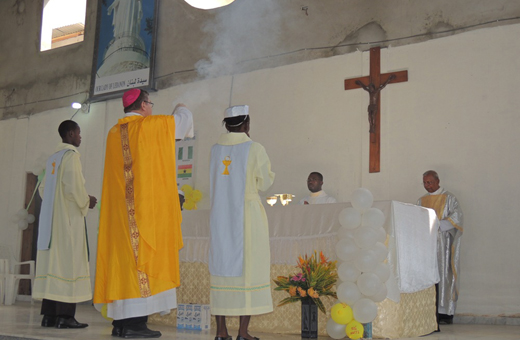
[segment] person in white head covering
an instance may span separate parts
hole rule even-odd
[[[224,122],[228,133],[223,133],[211,151],[210,174],[211,191],[210,196],[211,202],[210,225],[211,233],[209,266],[211,277],[210,299],[211,311],[216,317],[217,328],[215,340],[231,340],[226,325],[226,316],[240,316],[240,326],[236,340],[252,340],[257,339],[248,334],[248,327],[251,315],[263,314],[273,311],[270,283],[270,256],[268,222],[258,191],[265,191],[273,184],[275,174],[271,170],[270,161],[263,146],[249,139],[250,118],[247,105],[229,107],[225,112]]]

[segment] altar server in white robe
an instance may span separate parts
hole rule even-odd
[[[81,142],[81,130],[77,123],[71,120],[66,120],[60,124],[58,130],[63,142],[58,144],[56,151],[47,161],[45,177],[39,189],[40,195],[43,199],[39,222],[38,247],[36,266],[36,275],[32,295],[36,299],[43,299],[41,310],[43,317],[41,327],[72,328],[85,328],[87,324],[77,322],[75,318],[76,303],[91,300],[92,296],[88,258],[88,248],[85,221],[87,211],[95,206],[97,199],[87,193],[80,160],[80,155],[77,149]]]
[[[440,281],[437,287],[438,323],[452,324],[459,293],[460,253],[461,238],[463,231],[463,214],[457,199],[454,195],[440,186],[440,180],[437,173],[433,170],[429,170],[423,174],[423,184],[428,193],[420,198],[417,204],[435,210],[440,223],[438,231],[438,240],[437,247]]]
[[[318,204],[335,203],[337,202],[335,198],[329,195],[322,189],[323,183],[323,175],[318,172],[311,172],[308,177],[307,181],[307,185],[310,192],[309,196],[305,197],[298,203],[302,205],[314,204]]]
[[[228,133],[223,133],[211,151],[211,161],[210,165],[211,207],[210,219],[211,241],[209,259],[209,268],[211,276],[210,301],[212,314],[216,316],[217,328],[215,340],[230,340],[226,325],[226,316],[240,316],[240,327],[236,340],[255,339],[247,332],[251,315],[263,314],[273,311],[270,283],[270,255],[268,221],[258,191],[265,191],[273,184],[275,174],[271,170],[270,161],[263,146],[249,139],[250,116],[247,104],[226,108],[224,122]]]

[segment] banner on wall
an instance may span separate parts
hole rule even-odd
[[[96,34],[96,47],[94,51],[94,56],[90,96],[92,100],[112,98],[131,88],[151,89],[153,85],[154,53],[155,51],[157,12],[157,0],[99,0],[98,9],[98,16]]]
[[[177,183],[179,188],[186,184],[193,187],[194,179],[194,166],[195,144],[195,137],[191,138],[187,138],[183,140],[176,142],[176,152],[177,158],[176,162],[177,172]]]

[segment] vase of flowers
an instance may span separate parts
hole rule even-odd
[[[279,276],[274,281],[277,286],[274,290],[281,290],[286,291],[290,295],[279,302],[279,306],[300,301],[302,305],[302,337],[309,338],[317,338],[318,309],[324,313],[327,313],[321,298],[325,296],[337,298],[336,292],[333,289],[338,278],[337,271],[336,261],[330,261],[320,251],[319,256],[316,250],[312,256],[299,256],[297,266],[298,272],[285,276]]]

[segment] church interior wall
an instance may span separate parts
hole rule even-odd
[[[478,28],[517,23],[520,16],[520,2],[507,0],[482,1],[466,0],[418,0],[414,1],[404,0],[383,1],[373,0],[311,0],[303,3],[299,0],[238,0],[224,8],[208,11],[197,10],[181,0],[171,1],[158,1],[159,8],[156,57],[155,88],[160,90],[210,77],[242,73],[350,53],[360,50],[367,50],[372,42],[385,46],[401,46],[452,35]],[[88,99],[96,34],[96,18],[99,0],[87,0],[84,42],[46,51],[39,53],[43,1],[5,0],[0,2],[0,12],[6,14],[0,24],[0,42],[4,51],[0,65],[0,99],[0,119],[24,117],[42,112],[67,106],[73,101],[83,102]],[[208,65],[213,66],[202,71]]]
[[[376,200],[397,200],[413,204],[424,192],[421,173],[429,169],[438,170],[442,184],[458,197],[465,215],[465,233],[462,239],[461,288],[457,313],[483,316],[514,315],[520,313],[519,268],[516,262],[520,255],[516,242],[520,236],[518,210],[515,206],[520,192],[516,171],[520,164],[516,154],[519,138],[515,80],[519,77],[519,44],[520,24],[476,30],[458,35],[405,46],[391,47],[381,51],[382,72],[409,70],[408,82],[388,85],[381,94],[382,130],[381,173],[368,174],[368,124],[367,115],[368,95],[362,90],[343,91],[343,79],[369,74],[369,52],[358,52],[229,76],[224,76],[172,87],[151,94],[155,114],[169,114],[177,100],[186,103],[194,113],[196,138],[195,187],[204,193],[199,209],[209,209],[209,188],[208,169],[210,148],[223,130],[221,123],[223,110],[231,103],[250,105],[252,139],[264,145],[271,159],[273,171],[277,174],[274,186],[261,197],[284,192],[296,194],[296,202],[307,194],[306,179],[310,171],[321,171],[325,177],[324,189],[340,201],[349,201],[351,192],[358,187],[370,188]],[[25,173],[41,153],[50,154],[59,140],[56,127],[75,112],[69,108],[61,108],[25,118],[0,120],[0,227],[2,244],[20,244],[21,233],[10,219],[22,207],[25,188]],[[79,112],[74,118],[82,128],[82,144],[79,149],[88,191],[100,199],[105,140],[109,129],[122,115],[120,99],[91,104],[89,113]],[[91,210],[87,220],[92,254],[94,254],[99,210]],[[91,270],[95,263],[95,256],[91,256]]]

